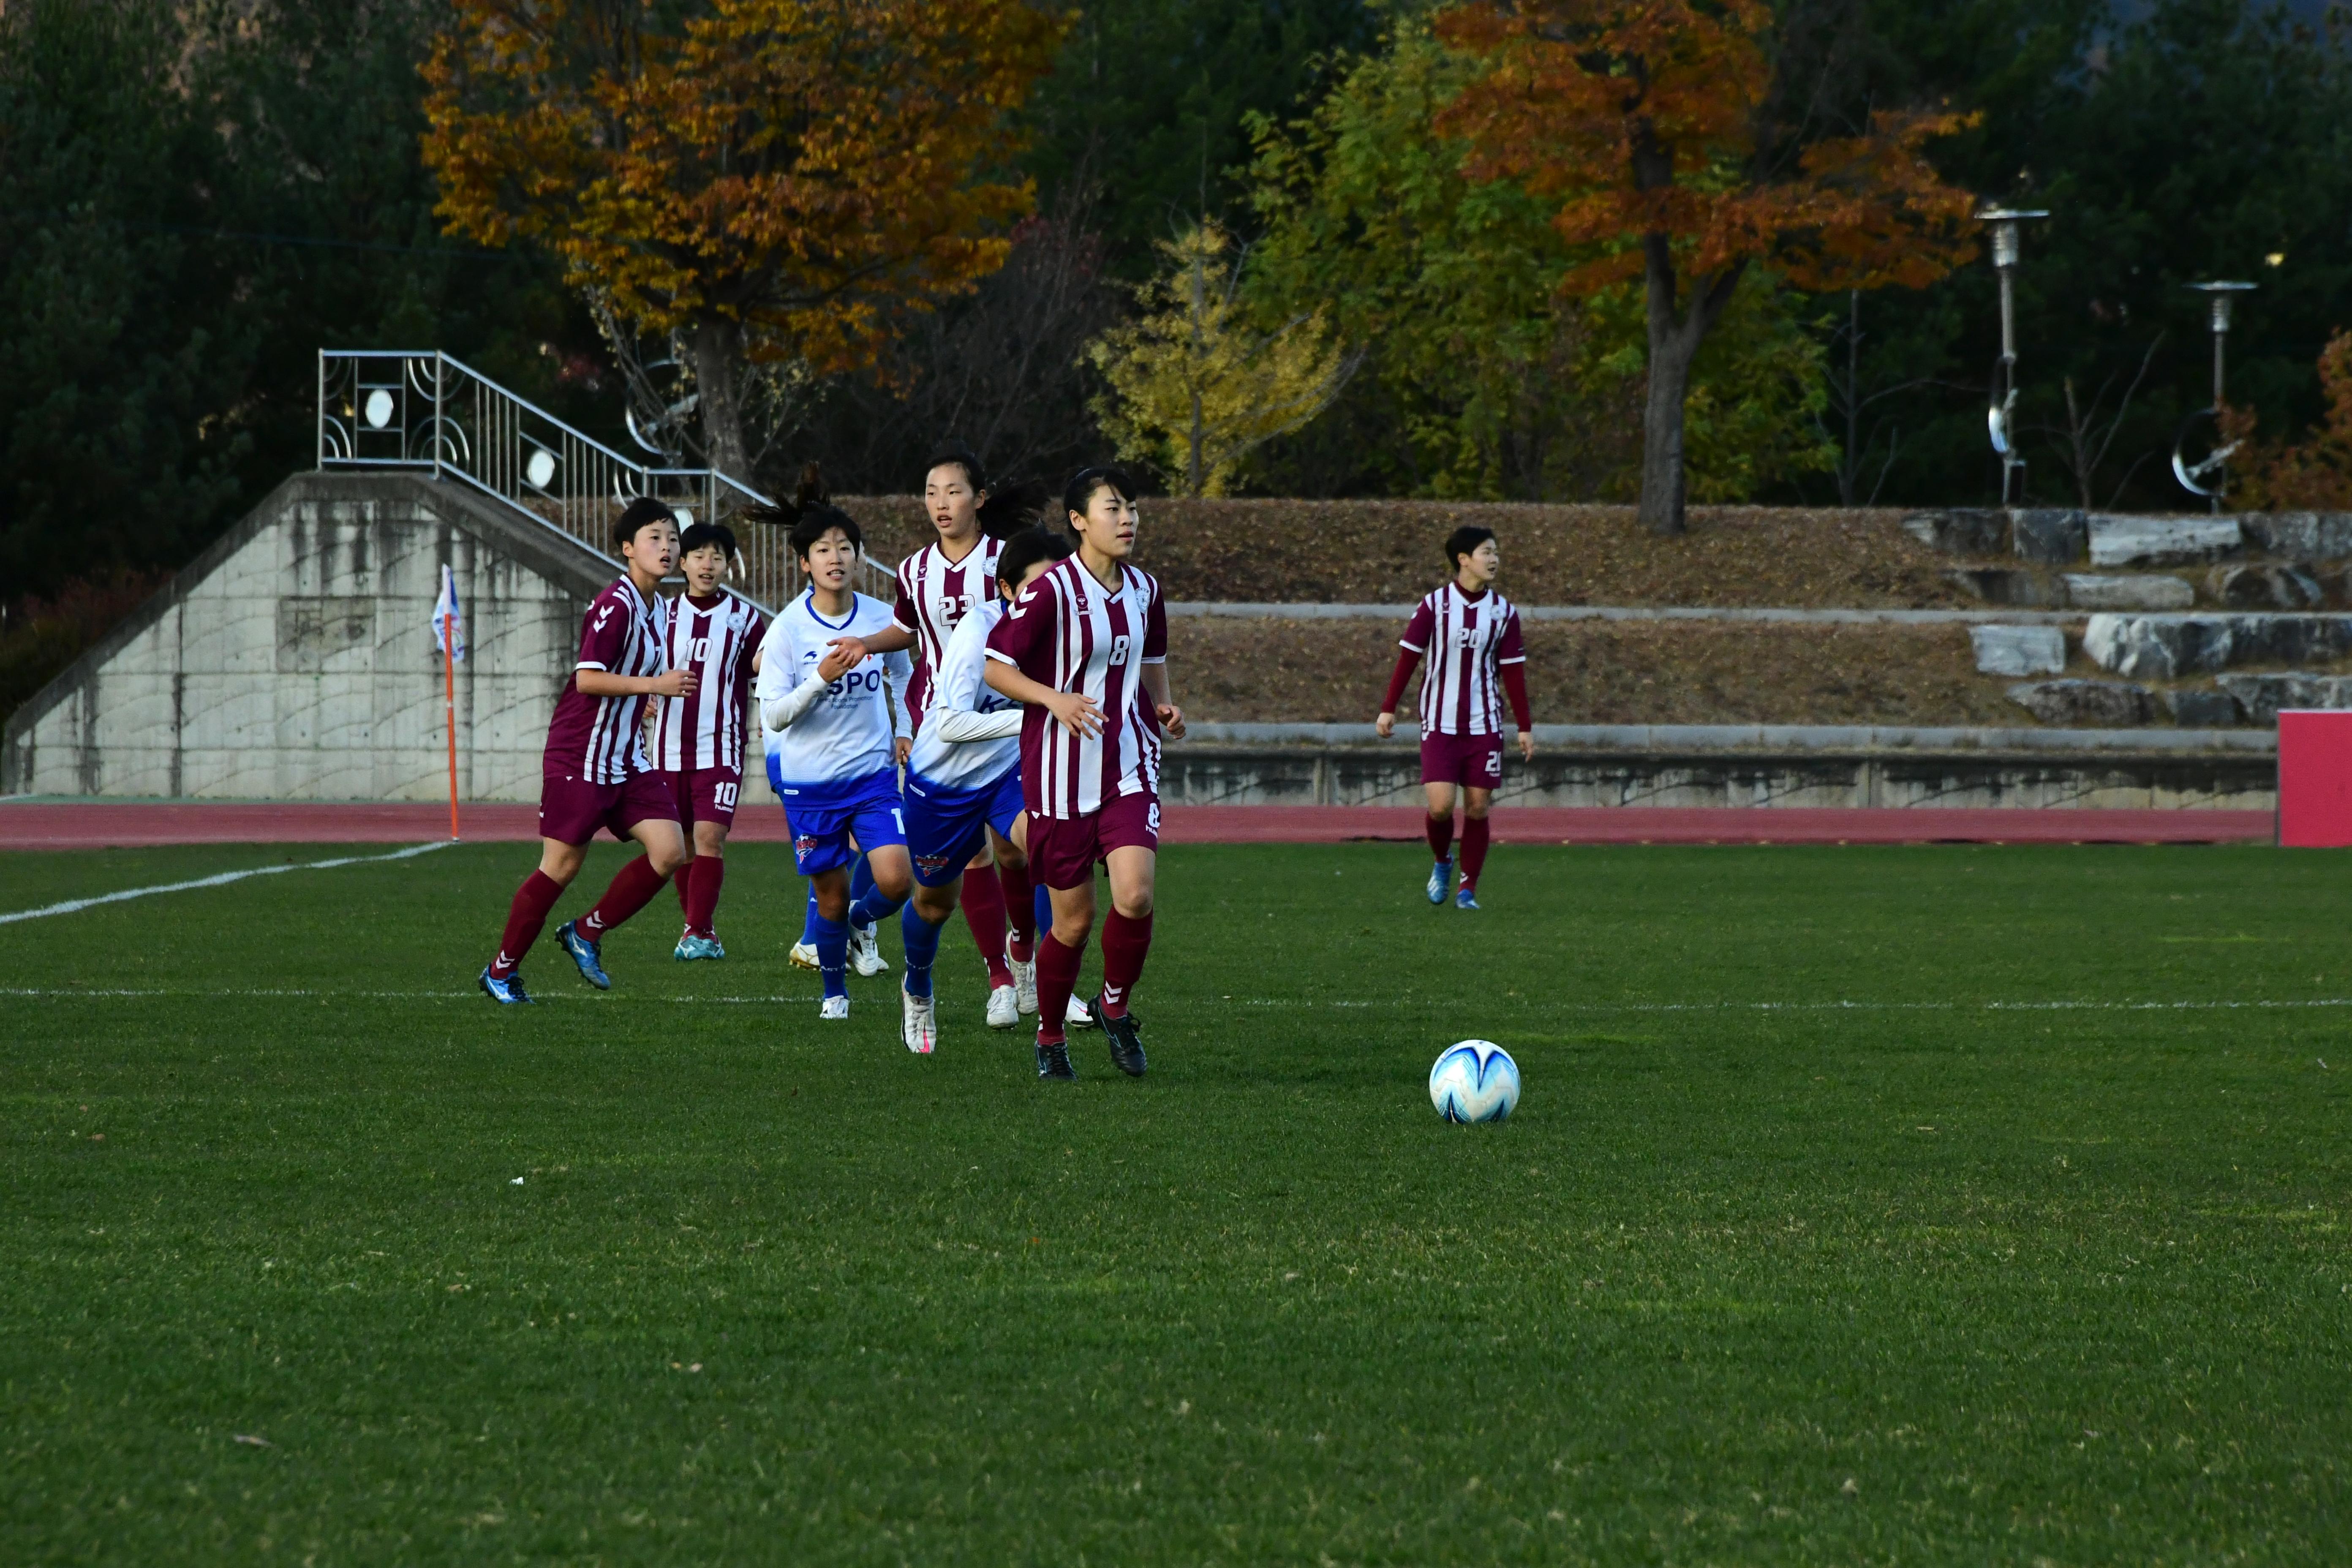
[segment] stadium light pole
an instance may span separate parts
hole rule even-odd
[[[2210,512],[2220,513],[2227,486],[2226,462],[2238,444],[2221,442],[2219,420],[2225,397],[2226,342],[2231,327],[2235,295],[2254,290],[2259,285],[2249,281],[2212,280],[2186,285],[2188,289],[2208,295],[2212,342],[2212,406],[2187,416],[2177,433],[2171,460],[2176,478],[2185,489],[2208,500]],[[2215,425],[2210,450],[2200,460],[2189,462],[2186,449],[2199,421],[2210,418]]]
[[[2012,505],[2012,491],[2022,500],[2021,472],[2026,465],[2015,450],[2014,405],[2018,394],[2016,373],[2017,358],[2014,326],[2013,278],[2021,258],[2020,222],[2047,218],[2047,210],[2011,209],[1996,206],[1978,211],[1976,219],[1992,226],[1993,261],[1999,277],[2001,326],[2001,353],[1996,363],[1988,409],[1988,429],[1991,444],[2001,463],[2001,505]]]

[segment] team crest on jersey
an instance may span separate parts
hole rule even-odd
[[[796,836],[793,841],[795,856],[805,857],[814,852],[819,846],[819,839],[813,836]]]

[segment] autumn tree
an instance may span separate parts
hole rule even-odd
[[[453,16],[427,64],[425,159],[439,179],[447,229],[494,245],[529,237],[561,256],[573,286],[593,291],[625,321],[650,332],[680,332],[692,362],[705,457],[715,468],[742,473],[747,457],[736,374],[741,362],[800,361],[818,374],[867,364],[904,311],[927,308],[997,268],[1009,249],[1002,229],[1033,204],[1030,184],[1001,174],[1016,147],[1010,117],[1055,57],[1062,23],[1023,0],[695,0],[655,6],[641,0],[452,0]]]
[[[1239,274],[1226,256],[1232,241],[1215,224],[1201,224],[1160,246],[1164,269],[1137,289],[1138,317],[1102,334],[1087,350],[1110,388],[1096,409],[1122,455],[1151,463],[1192,496],[1225,495],[1248,453],[1276,437],[1297,429],[1323,411],[1354,366],[1318,309],[1299,311],[1267,326],[1255,321],[1238,294]]]
[[[1656,532],[1682,531],[1685,500],[1685,412],[1694,359],[1750,268],[1762,267],[1806,291],[1927,285],[1969,254],[1968,195],[1946,184],[1924,157],[1925,143],[1969,121],[1948,112],[1869,110],[1835,128],[1819,82],[1784,45],[1790,31],[1761,0],[1475,0],[1436,18],[1438,36],[1489,63],[1437,121],[1440,132],[1465,139],[1474,178],[1510,178],[1551,206],[1551,224],[1578,258],[1560,287],[1587,295],[1632,279],[1644,287],[1647,378],[1640,516]]]
[[[2303,442],[2264,443],[2256,438],[2257,419],[2251,405],[2223,406],[2220,422],[2222,439],[2231,447],[2232,500],[2253,510],[2313,509],[2340,510],[2352,509],[2352,329],[2332,332],[2319,357],[2316,370],[2326,409]]]

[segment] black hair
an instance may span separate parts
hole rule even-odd
[[[988,488],[985,473],[980,459],[969,447],[960,443],[950,441],[934,449],[923,469],[927,479],[930,471],[941,466],[954,465],[963,468],[968,483],[975,492]]]
[[[633,543],[640,530],[656,521],[668,521],[675,525],[675,512],[667,504],[650,497],[642,496],[632,500],[621,513],[614,525],[615,547]]]
[[[697,521],[684,530],[681,538],[679,555],[681,560],[687,553],[715,543],[728,560],[734,561],[739,555],[738,542],[732,530],[722,524]]]
[[[790,501],[748,507],[745,515],[754,521],[789,529],[788,540],[796,560],[805,560],[809,551],[828,531],[838,528],[856,550],[863,553],[862,530],[852,517],[828,502],[818,463],[812,461],[804,466],[795,495]]]
[[[1465,524],[1455,529],[1445,541],[1445,558],[1449,573],[1459,575],[1459,558],[1473,553],[1483,543],[1495,540],[1496,536],[1492,529],[1481,526]]]
[[[1031,526],[1016,531],[1005,540],[995,568],[1000,582],[1017,591],[1029,570],[1038,563],[1064,560],[1075,552],[1075,546],[1066,534],[1042,526]]]
[[[1137,493],[1136,487],[1125,468],[1113,465],[1097,465],[1081,468],[1070,478],[1064,495],[1065,517],[1069,513],[1086,514],[1093,496],[1098,489],[1108,488],[1122,500],[1132,502]]]
[[[982,532],[993,539],[1007,540],[1039,523],[1050,499],[1043,485],[1025,480],[1004,483],[991,491],[977,511]]]

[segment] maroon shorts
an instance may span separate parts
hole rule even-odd
[[[1117,797],[1095,813],[1076,818],[1057,819],[1031,815],[1028,826],[1028,851],[1033,882],[1054,889],[1091,886],[1095,865],[1117,848],[1138,847],[1157,851],[1160,831],[1160,805],[1155,794],[1139,793]]]
[[[643,772],[618,784],[600,784],[568,776],[544,775],[539,817],[541,837],[574,846],[587,845],[602,828],[625,843],[635,825],[648,820],[677,821],[677,806],[663,774]]]
[[[741,773],[732,769],[710,768],[666,773],[661,775],[672,794],[678,820],[689,829],[698,822],[711,822],[730,829],[740,797]]]
[[[1451,784],[1490,789],[1500,786],[1503,770],[1503,737],[1498,733],[1478,735],[1424,732],[1421,742],[1422,782],[1425,784]]]

